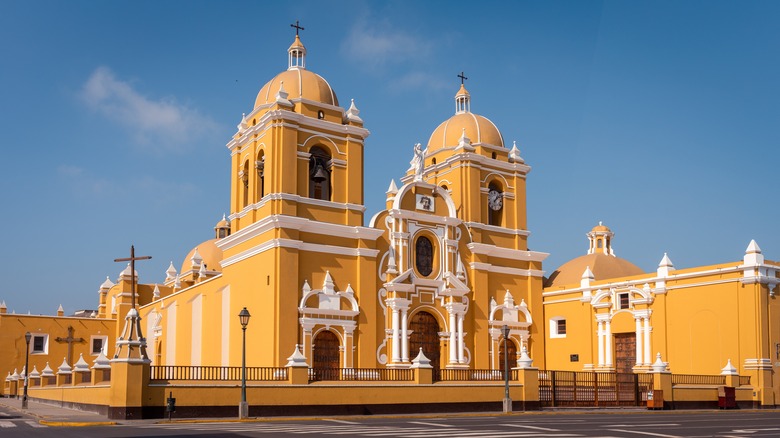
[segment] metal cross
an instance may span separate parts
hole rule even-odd
[[[456,77],[459,77],[461,80],[461,84],[463,85],[465,80],[469,79],[468,78],[464,76],[464,72],[463,71]]]
[[[299,26],[299,22],[297,19],[295,24],[291,24],[290,26],[296,28],[296,36],[300,35],[299,34],[299,30],[305,30],[304,27]]]
[[[63,342],[68,344],[67,360],[70,365],[73,365],[72,358],[72,353],[73,343],[76,342],[80,343],[86,341],[82,338],[74,338],[73,336],[74,332],[74,328],[72,326],[68,326],[67,330],[69,335],[65,338],[57,337],[55,340],[58,342],[63,343]]]
[[[130,261],[131,279],[131,286],[132,308],[135,309],[136,282],[135,277],[135,260],[147,260],[153,258],[150,256],[143,256],[135,257],[134,246],[131,245],[130,256],[129,258],[120,258],[113,260],[116,262],[121,262]]]

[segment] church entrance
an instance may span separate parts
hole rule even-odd
[[[319,333],[315,338],[313,344],[313,380],[338,380],[339,376],[339,368],[340,362],[339,355],[340,345],[338,337],[331,331],[326,330]]]
[[[632,373],[636,362],[636,333],[614,333],[615,347],[615,357],[616,373]]]
[[[636,333],[614,333],[615,345],[616,395],[618,405],[633,405],[636,395],[635,375],[633,373],[633,368],[636,363]]]
[[[410,357],[415,358],[419,352],[420,348],[422,348],[424,355],[429,359],[434,370],[440,369],[440,353],[439,326],[435,317],[428,312],[422,311],[417,313],[411,318],[410,325],[411,334],[409,342],[410,344]]]
[[[510,369],[517,366],[517,348],[515,343],[510,339],[505,343],[503,337],[502,337],[499,343],[499,361],[497,365],[497,369],[504,371],[505,349],[505,345],[506,343],[506,351],[508,351],[508,364]]]

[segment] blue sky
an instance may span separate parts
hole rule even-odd
[[[142,282],[161,282],[170,260],[178,267],[191,247],[213,236],[213,226],[229,208],[230,156],[225,146],[244,112],[250,112],[261,85],[286,68],[286,50],[295,35],[289,24],[300,19],[309,68],[329,80],[344,107],[353,97],[371,134],[366,145],[366,223],[383,205],[386,186],[406,172],[415,141],[425,143],[435,126],[453,114],[458,72],[465,71],[474,112],[494,120],[510,146],[514,139],[532,170],[528,180],[528,216],[531,249],[551,253],[544,266],[548,272],[587,250],[586,232],[600,220],[616,231],[615,252],[650,272],[666,251],[678,268],[739,260],[751,239],[756,239],[768,259],[780,259],[776,189],[780,116],[780,2],[673,1],[451,2],[301,1],[297,2],[181,1],[152,2],[0,1],[0,6],[0,184],[2,242],[0,298],[16,313],[53,313],[61,302],[67,313],[97,306],[98,288],[107,275],[114,281],[123,267],[112,259],[127,256],[130,244],[153,260],[137,265]]]

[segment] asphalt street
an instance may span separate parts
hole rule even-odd
[[[446,416],[346,417],[322,419],[255,419],[248,421],[182,419],[171,423],[159,420],[124,421],[112,426],[98,425],[75,427],[47,425],[47,422],[0,405],[0,437],[140,437],[272,437],[276,436],[351,437],[447,438],[452,437],[517,437],[524,438],[547,437],[613,437],[617,438],[678,437],[780,437],[780,412],[774,410],[756,411],[607,411],[519,413],[504,415],[455,414]]]

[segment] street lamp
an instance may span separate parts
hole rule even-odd
[[[512,412],[512,403],[509,392],[509,377],[508,344],[508,339],[510,332],[508,325],[504,325],[502,329],[503,334],[504,338],[504,361],[505,393],[503,401],[503,412],[508,413]]]
[[[239,418],[243,419],[248,417],[248,404],[246,400],[246,327],[248,324],[250,316],[251,316],[246,307],[244,307],[239,314],[240,323],[242,327],[242,376],[241,399],[239,410]]]
[[[29,349],[30,341],[32,336],[30,332],[26,332],[25,335],[26,346],[25,365],[25,371],[24,384],[22,404],[22,409],[28,409],[28,377],[30,372],[29,369]]]

